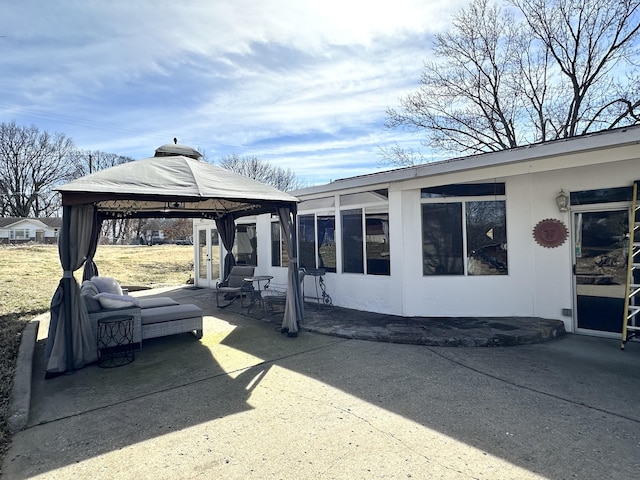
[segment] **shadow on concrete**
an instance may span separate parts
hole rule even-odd
[[[133,364],[108,371],[91,365],[71,375],[43,381],[43,363],[35,363],[31,415],[27,429],[17,434],[5,462],[5,478],[26,478],[66,467],[82,477],[84,461],[117,454],[121,450],[140,458],[160,450],[178,466],[181,458],[170,455],[170,449],[199,451],[199,457],[190,459],[197,469],[218,472],[219,465],[205,463],[202,451],[239,458],[279,457],[285,478],[321,478],[304,474],[303,460],[315,461],[315,473],[325,468],[323,458],[342,459],[343,468],[350,469],[349,456],[370,463],[370,479],[381,475],[383,459],[402,477],[444,468],[444,478],[459,478],[453,474],[460,462],[480,478],[521,478],[518,474],[490,471],[495,462],[548,478],[632,478],[637,472],[640,417],[636,408],[640,387],[640,345],[632,343],[621,353],[617,341],[569,335],[543,343],[506,348],[447,348],[350,340],[305,332],[293,339],[277,333],[278,318],[254,319],[231,310],[217,310],[208,292],[193,290],[163,291],[182,303],[193,302],[205,309],[205,336],[201,342],[186,334],[146,341]],[[163,465],[136,462],[158,474]],[[38,345],[34,362],[44,362],[42,345]],[[402,454],[419,458],[396,465]],[[179,431],[182,444],[170,435]],[[242,413],[263,410],[249,417]],[[136,471],[123,471],[130,479]],[[335,477],[345,478],[346,470]]]

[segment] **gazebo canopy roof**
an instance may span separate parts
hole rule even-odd
[[[58,188],[62,195],[62,205],[95,204],[103,215],[110,217],[197,217],[201,216],[215,218],[228,214],[237,217],[271,211],[279,206],[293,206],[298,201],[295,197],[262,183],[214,165],[181,155],[153,157],[121,164],[72,181]]]

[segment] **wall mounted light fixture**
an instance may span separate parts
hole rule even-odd
[[[556,198],[556,202],[560,212],[567,212],[569,208],[569,198],[565,193],[563,189],[562,188],[560,192]]]

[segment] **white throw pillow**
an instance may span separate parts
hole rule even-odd
[[[108,309],[127,308],[125,307],[139,306],[138,300],[134,297],[126,295],[119,295],[107,292],[103,292],[93,297],[98,300],[103,308]]]
[[[91,282],[97,287],[100,293],[106,292],[107,293],[114,293],[112,294],[122,295],[123,293],[120,285],[115,278],[111,277],[99,276],[95,276],[91,278]]]

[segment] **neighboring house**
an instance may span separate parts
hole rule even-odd
[[[7,217],[5,218],[0,218],[0,243],[5,244],[16,244],[29,242],[33,242],[45,244],[53,244],[57,243],[58,233],[62,223],[62,218],[33,218]]]
[[[298,207],[299,266],[325,269],[324,281],[335,306],[404,316],[465,317],[539,317],[564,320],[566,331],[619,338],[622,325],[629,225],[634,181],[640,180],[640,125],[503,151],[442,161],[334,181],[328,184],[290,192],[302,201]],[[280,230],[275,216],[263,215],[250,220],[256,229],[256,274],[274,276],[272,283],[285,285],[287,259],[280,245]],[[219,273],[219,259],[224,254],[212,221],[194,222],[196,284],[211,287]],[[306,295],[315,296],[315,277],[309,275],[304,279]]]

